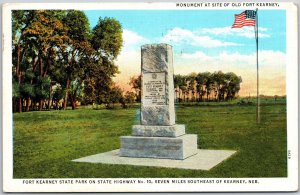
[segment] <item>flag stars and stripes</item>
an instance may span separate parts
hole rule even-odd
[[[245,11],[240,14],[236,14],[235,16],[235,20],[233,26],[232,24],[232,28],[241,28],[245,26],[255,26],[256,21],[255,19],[256,15],[256,11],[252,10],[247,10]]]

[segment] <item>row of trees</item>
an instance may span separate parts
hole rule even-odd
[[[192,73],[188,75],[174,75],[174,83],[176,98],[177,102],[185,102],[189,101],[193,102],[198,101],[226,101],[234,99],[237,95],[240,89],[240,85],[242,81],[241,77],[232,72],[224,73],[222,71],[218,71],[213,73],[208,72],[198,73]]]
[[[122,43],[122,28],[120,23],[116,20],[112,18],[99,18],[97,25],[91,30],[86,16],[83,11],[69,10],[60,11],[40,10],[18,10],[12,12],[12,60],[13,66],[12,70],[13,78],[13,110],[19,112],[33,110],[41,110],[45,107],[49,109],[51,105],[58,105],[59,100],[63,99],[63,109],[65,109],[69,101],[73,109],[75,109],[77,101],[84,97],[86,103],[99,103],[112,102],[114,93],[121,93],[120,89],[113,84],[112,77],[119,71],[114,61],[121,51]]]
[[[188,75],[174,75],[174,83],[176,99],[177,102],[187,102],[216,101],[226,101],[234,99],[237,95],[240,89],[240,85],[242,81],[241,77],[232,72],[224,73],[222,71],[218,71],[213,73],[208,72],[198,73],[192,73]],[[141,76],[140,76],[130,78],[130,84],[135,92],[137,102],[141,100]]]

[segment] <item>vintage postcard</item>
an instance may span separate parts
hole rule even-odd
[[[298,36],[297,5],[291,2],[206,2],[99,3],[60,3],[3,4],[2,57],[3,107],[2,113],[3,155],[3,191],[8,192],[217,192],[240,191],[298,191]]]

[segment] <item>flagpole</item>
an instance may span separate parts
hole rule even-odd
[[[256,114],[256,121],[258,125],[260,122],[260,105],[259,88],[259,72],[258,55],[258,9],[256,9],[256,15],[255,30],[256,46],[256,57],[257,73],[257,97]]]

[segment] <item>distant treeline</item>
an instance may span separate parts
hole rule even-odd
[[[242,81],[241,77],[232,72],[224,73],[222,71],[218,71],[213,73],[208,72],[192,73],[188,75],[181,75],[179,74],[174,76],[174,83],[176,98],[177,102],[187,102],[189,101],[194,102],[199,101],[197,102],[206,101],[227,101],[236,98],[240,89],[240,85]]]
[[[174,82],[175,94],[176,102],[191,102],[214,101],[227,101],[236,98],[240,89],[240,85],[242,81],[241,77],[232,72],[224,73],[222,71],[218,71],[212,73],[208,72],[192,73],[188,75],[179,75],[181,74],[174,75]],[[136,77],[132,77],[130,83],[132,87],[135,91],[137,101],[140,101],[141,97],[141,76]]]

